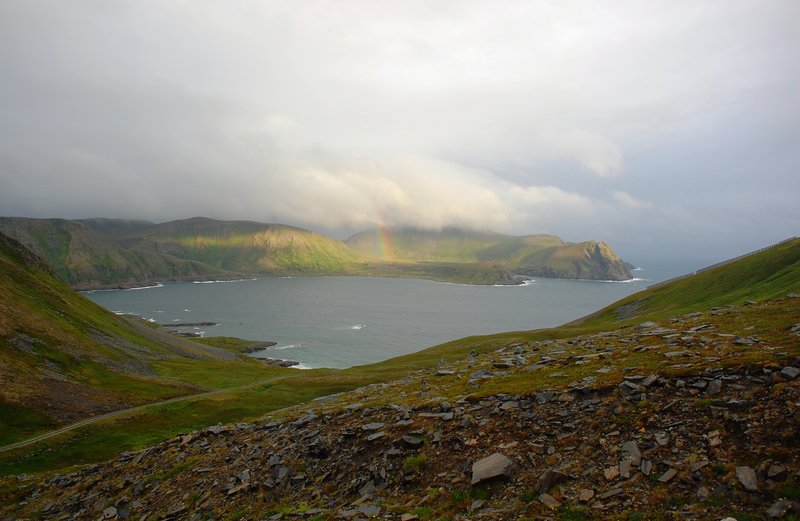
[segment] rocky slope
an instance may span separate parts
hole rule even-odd
[[[800,298],[793,294],[786,298],[726,306],[569,338],[508,344],[486,354],[473,353],[461,360],[412,373],[402,380],[371,386],[289,409],[255,423],[210,427],[72,474],[38,478],[17,477],[17,491],[6,496],[2,516],[7,519],[392,519],[725,519],[792,519],[800,513],[800,427],[796,420],[800,403]]]

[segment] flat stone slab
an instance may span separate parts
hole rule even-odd
[[[800,368],[788,366],[781,369],[781,374],[784,378],[788,380],[792,380],[796,378],[800,375]]]
[[[485,458],[480,459],[473,463],[472,468],[472,473],[471,484],[474,485],[484,481],[500,477],[506,477],[510,475],[514,467],[514,462],[501,453],[497,452]]]
[[[622,494],[625,490],[621,488],[616,488],[605,492],[600,495],[600,499],[606,499]]]
[[[743,485],[746,490],[754,492],[758,491],[757,477],[754,469],[748,466],[742,466],[740,467],[736,467],[736,475],[741,484]]]
[[[670,468],[659,478],[659,482],[666,483],[673,479],[677,474],[677,472],[674,468]]]
[[[631,465],[636,466],[640,465],[641,461],[641,453],[638,444],[635,440],[630,440],[632,441],[627,441],[622,444],[620,452],[622,458],[630,460]]]
[[[544,493],[539,496],[539,501],[550,508],[555,509],[559,507],[561,503],[549,494]]]

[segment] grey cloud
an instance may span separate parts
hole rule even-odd
[[[797,233],[800,216],[793,200],[800,191],[796,137],[800,128],[798,36],[791,23],[800,17],[800,7],[793,1],[673,2],[392,2],[350,1],[257,2],[10,2],[0,6],[0,214],[81,217],[101,215],[160,220],[199,215],[289,222],[340,234],[375,224],[462,225],[519,233],[553,232],[571,240],[602,238],[633,258],[662,254],[711,261]]]

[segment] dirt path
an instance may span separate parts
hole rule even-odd
[[[0,448],[0,453],[9,451],[27,446],[59,435],[90,424],[115,417],[138,412],[150,407],[164,405],[182,401],[200,398],[233,391],[246,389],[275,382],[287,378],[291,378],[294,376],[286,376],[281,378],[274,378],[267,380],[251,383],[247,385],[216,390],[202,393],[183,396],[124,409],[85,419],[49,432],[45,433],[1,447]]]

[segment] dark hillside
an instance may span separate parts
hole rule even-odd
[[[76,293],[57,277],[46,262],[16,241],[0,233],[0,382],[1,444],[45,428],[132,405],[198,391],[197,387],[160,378],[151,365],[151,361],[178,358],[210,360],[228,360],[236,357],[226,351],[194,344],[153,329],[142,322],[118,317]]]

